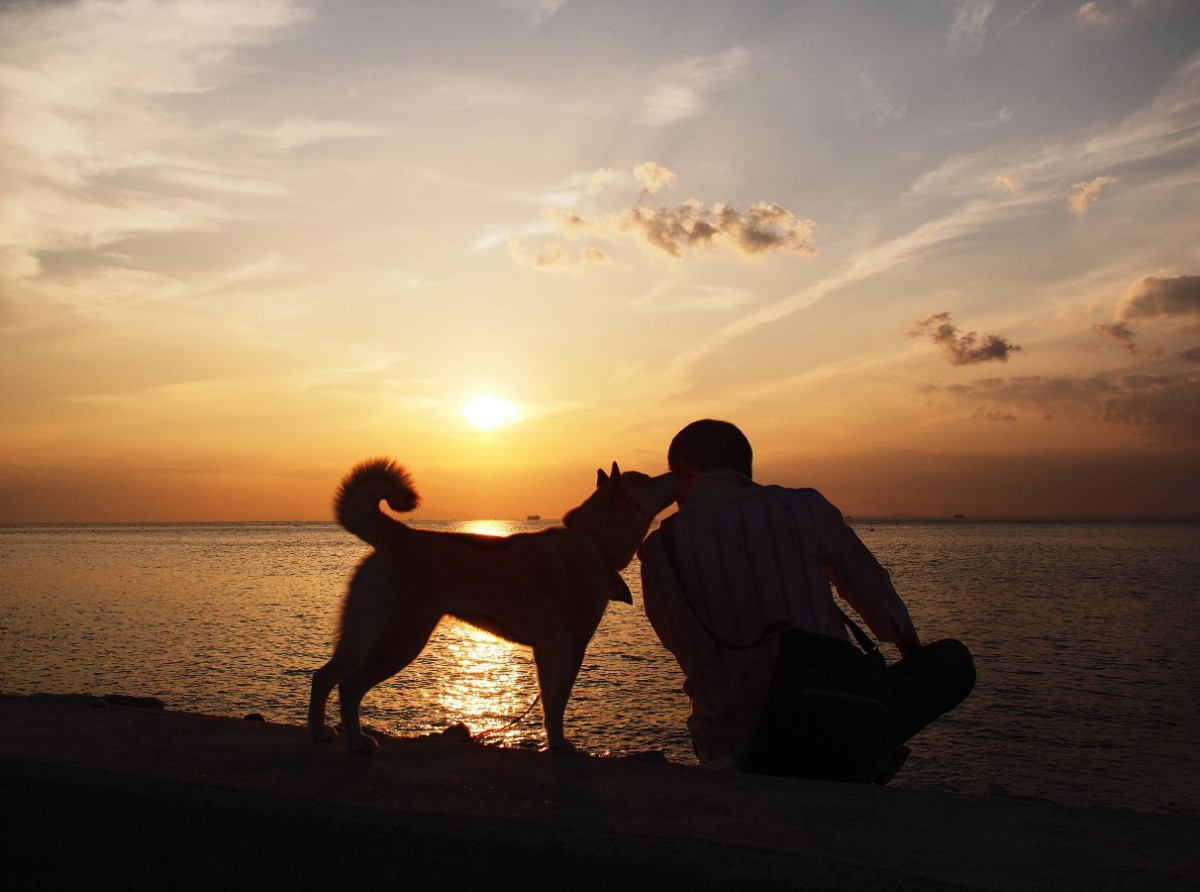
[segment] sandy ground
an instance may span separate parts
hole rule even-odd
[[[712,773],[693,767],[506,750],[440,739],[386,739],[375,756],[351,756],[342,743],[314,745],[300,728],[262,722],[108,705],[92,699],[0,697],[0,786],[7,815],[2,868],[5,889],[118,888],[306,888],[386,885],[391,888],[656,889],[954,890],[1144,890],[1200,888],[1200,819],[1063,807],[1048,803]]]

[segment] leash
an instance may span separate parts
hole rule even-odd
[[[488,735],[506,730],[518,724],[526,718],[540,699],[540,691],[526,710],[522,714],[505,725],[481,731],[471,735],[471,740],[478,740]]]
[[[749,650],[761,646],[778,637],[792,626],[789,622],[781,619],[770,623],[756,639],[749,643],[734,643],[719,635],[705,620],[692,602],[684,585],[672,526],[669,518],[660,524],[660,533],[669,566],[684,602],[703,630],[718,644],[728,649],[737,650]],[[836,602],[834,605],[844,623],[853,634],[861,649],[868,654],[878,652],[878,647]]]

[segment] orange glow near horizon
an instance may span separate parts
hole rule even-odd
[[[688,21],[647,41],[635,21],[602,15],[598,4],[491,3],[487,54],[460,36],[479,25],[472,4],[372,4],[353,17],[301,0],[228,0],[215,15],[197,15],[194,2],[1,3],[0,157],[0,517],[0,523],[328,519],[336,483],[359,460],[387,454],[411,469],[423,502],[415,518],[556,517],[586,498],[598,466],[661,472],[670,437],[695,418],[728,418],[750,436],[762,482],[815,486],[849,514],[1193,515],[1200,500],[1200,247],[1193,235],[1200,182],[1200,58],[1200,4],[1106,3],[1103,16],[1037,2],[1016,13],[1002,4],[879,4],[867,29],[852,4],[745,4],[733,18],[709,1],[664,0],[663,21]]]

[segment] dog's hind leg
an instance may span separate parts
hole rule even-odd
[[[341,721],[348,745],[353,752],[372,753],[379,747],[377,741],[361,731],[360,708],[362,699],[371,688],[398,673],[420,654],[441,617],[439,613],[421,615],[410,613],[396,619],[366,660],[338,684]]]
[[[558,641],[552,646],[535,647],[534,656],[542,702],[543,722],[548,748],[551,752],[562,753],[574,752],[574,746],[565,738],[564,725],[565,710],[586,650],[586,642],[581,646],[573,642]]]
[[[339,632],[334,651],[328,662],[313,673],[306,727],[312,740],[321,742],[335,739],[338,735],[336,729],[326,724],[326,706],[331,690],[360,667],[377,644],[375,630],[381,625],[380,614],[387,600],[374,596],[368,578],[369,572],[378,568],[380,562],[372,556],[362,563],[351,581],[343,606]],[[376,584],[374,591],[386,591],[386,587]]]
[[[314,741],[322,742],[335,739],[338,735],[336,729],[326,724],[326,704],[333,687],[352,670],[358,655],[349,653],[349,648],[344,648],[339,644],[332,658],[323,666],[315,671],[313,675],[307,717],[307,728],[310,736]]]

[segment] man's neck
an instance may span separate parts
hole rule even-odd
[[[696,476],[682,510],[701,508],[716,504],[741,494],[752,488],[757,488],[758,484],[742,473],[729,469],[714,469],[703,472]]]

